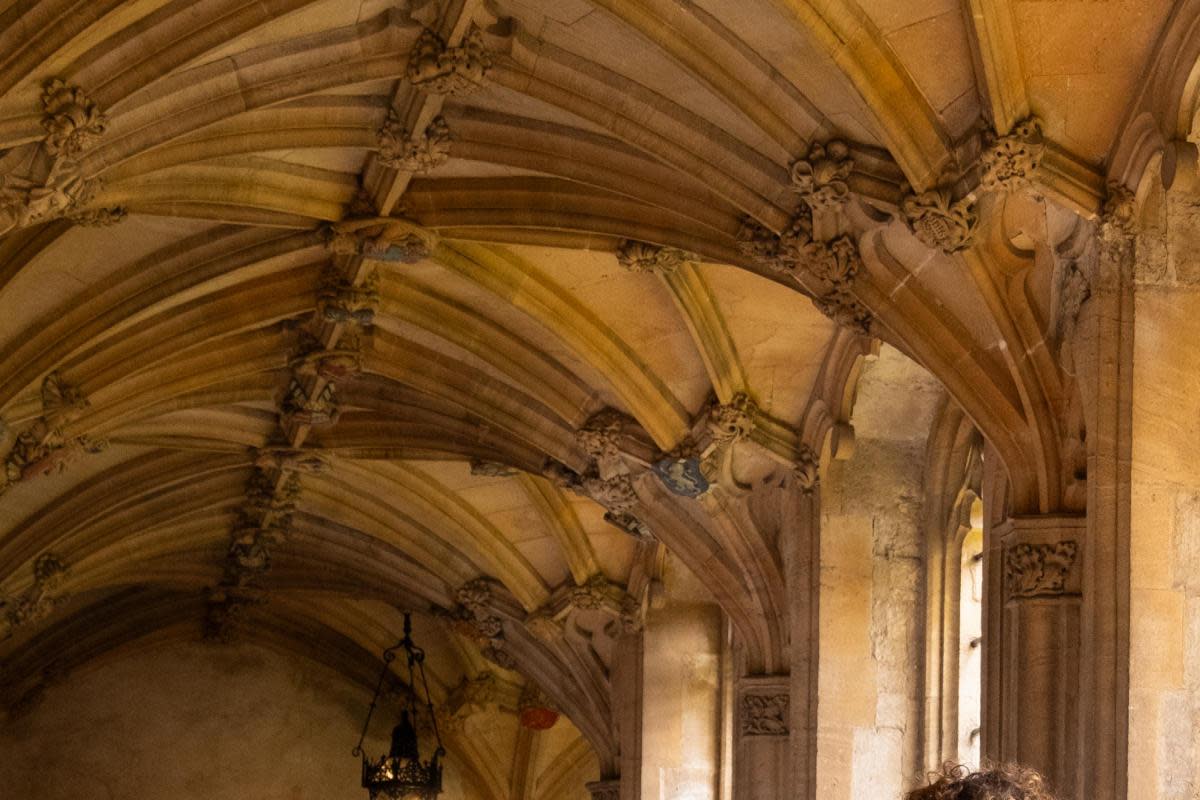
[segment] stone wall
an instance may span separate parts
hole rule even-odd
[[[1145,247],[1139,239],[1134,346],[1131,524],[1129,797],[1150,800],[1193,800],[1200,792],[1200,465],[1194,444],[1200,440],[1200,286],[1200,205],[1192,198],[1174,196],[1165,204],[1166,248]]]
[[[820,653],[817,796],[830,800],[874,800],[899,797],[920,772],[919,737],[923,679],[918,665],[922,663],[923,578],[920,508],[926,435],[940,391],[925,372],[890,348],[885,348],[878,359],[865,366],[853,420],[857,436],[852,458],[832,463],[822,481]]]
[[[43,702],[0,728],[0,797],[26,800],[363,800],[358,760],[351,755],[369,699],[368,690],[349,684],[324,668],[251,646],[214,647],[197,644],[173,644],[134,653],[73,676],[48,692]],[[447,800],[465,797],[449,769]],[[385,744],[376,741],[372,747],[382,752]]]

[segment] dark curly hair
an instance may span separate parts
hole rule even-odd
[[[980,770],[973,772],[960,765],[947,764],[940,773],[931,775],[929,785],[915,790],[908,795],[906,800],[1055,800],[1042,775],[1035,770],[1014,764],[986,765]]]

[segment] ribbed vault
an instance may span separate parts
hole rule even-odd
[[[751,673],[787,672],[788,612],[778,538],[852,404],[859,359],[882,338],[932,371],[1006,464],[1014,512],[1079,511],[1083,498],[1076,390],[1054,353],[1064,272],[1104,197],[1103,169],[1119,112],[1081,123],[1054,110],[1051,47],[1023,63],[1040,18],[960,3],[482,0],[259,0],[20,0],[0,5],[0,451],[8,454],[0,507],[0,596],[35,609],[0,640],[0,697],[18,707],[55,674],[160,638],[247,636],[367,681],[403,607],[453,634],[434,661],[438,695],[493,667],[512,685],[533,684],[567,715],[609,775],[620,759],[610,687],[616,637],[637,627],[665,545],[711,588],[729,617]],[[1020,187],[988,177],[988,147],[1035,113],[1040,169]],[[672,491],[648,466],[702,455],[714,489],[697,501]],[[481,797],[503,796],[479,754],[462,745]],[[832,240],[851,254],[840,275],[812,269]],[[1160,16],[1147,15],[1126,62],[1147,50]],[[735,411],[754,424],[724,435],[717,420]]]

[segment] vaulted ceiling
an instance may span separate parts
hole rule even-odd
[[[8,598],[0,695],[15,705],[55,674],[148,639],[246,635],[325,661],[364,683],[397,628],[396,607],[444,618],[458,634],[431,656],[438,696],[485,669],[542,688],[591,744],[602,769],[616,757],[609,689],[614,635],[638,622],[665,545],[713,587],[759,670],[777,669],[786,646],[779,557],[773,542],[787,499],[744,499],[737,486],[777,475],[812,484],[807,468],[849,416],[859,358],[885,340],[937,375],[1007,463],[1018,511],[1078,506],[1077,414],[1053,344],[1061,330],[1060,284],[1080,231],[1098,210],[1121,127],[1171,11],[1169,2],[1060,2],[713,0],[255,0],[0,0],[0,452],[7,453],[0,505],[0,595]],[[696,501],[671,490],[645,467],[701,456],[714,490]],[[988,171],[998,134],[1036,149],[1036,171],[1021,182]],[[812,259],[812,247],[843,239],[842,258]],[[722,439],[722,409],[751,424]],[[502,795],[486,775],[476,782],[482,797]]]

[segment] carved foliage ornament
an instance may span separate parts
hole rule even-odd
[[[13,484],[41,476],[59,473],[65,470],[68,463],[82,453],[98,453],[107,448],[107,441],[83,435],[69,436],[64,428],[79,419],[90,405],[78,388],[67,383],[58,371],[46,375],[41,388],[43,414],[18,435],[4,460],[3,472],[0,476],[0,495]]]
[[[1028,117],[1015,125],[1008,135],[1000,137],[993,135],[987,137],[987,146],[980,157],[981,174],[980,185],[982,189],[990,191],[1014,191],[1028,186],[1041,163],[1045,150],[1041,121],[1035,117]]]
[[[1067,593],[1066,584],[1068,575],[1076,561],[1078,546],[1076,542],[1068,540],[1049,544],[1035,544],[1023,543],[1012,545],[1006,549],[1004,566],[1007,595],[1013,598],[1061,595]]]
[[[393,108],[389,113],[387,120],[377,133],[377,151],[380,162],[401,171],[422,174],[430,171],[449,160],[451,140],[450,129],[444,117],[438,116],[419,134],[413,134],[404,127]]]
[[[933,190],[917,194],[909,194],[902,202],[901,209],[908,226],[918,240],[930,247],[951,254],[972,246],[978,222],[973,201],[968,197],[952,202],[949,193],[941,190]]]
[[[485,47],[481,33],[477,28],[472,28],[460,46],[448,48],[443,39],[434,32],[426,29],[418,39],[410,56],[407,68],[407,77],[413,85],[428,93],[443,95],[463,96],[480,89],[494,61]]]
[[[676,271],[693,256],[680,250],[626,239],[617,250],[618,263],[628,271],[669,275]]]
[[[814,305],[824,314],[838,324],[862,335],[869,335],[873,320],[871,312],[854,297],[852,288],[862,266],[861,257],[854,239],[846,234],[829,241],[814,240],[811,216],[807,211],[801,211],[783,235],[777,236],[753,220],[745,220],[738,236],[740,252],[775,272],[789,275],[799,283],[808,285],[812,292]]]
[[[620,780],[606,780],[588,783],[586,787],[590,794],[591,800],[620,800]]]
[[[785,693],[749,693],[742,696],[740,706],[740,733],[744,736],[787,736],[789,732],[789,696]]]
[[[33,567],[34,582],[26,591],[17,597],[6,599],[0,598],[0,621],[6,631],[0,639],[7,638],[17,628],[37,622],[43,619],[66,600],[68,596],[57,593],[68,571],[66,566],[58,556],[52,553],[44,553],[35,560]]]
[[[706,424],[707,429],[714,443],[721,446],[735,443],[748,437],[755,428],[754,418],[758,411],[756,403],[745,393],[737,393],[728,404],[717,404],[711,407]]]
[[[832,140],[824,144],[813,144],[805,155],[794,161],[790,168],[792,188],[811,209],[830,211],[836,210],[845,204],[849,198],[848,178],[853,168],[853,160],[848,147],[842,141]]]

